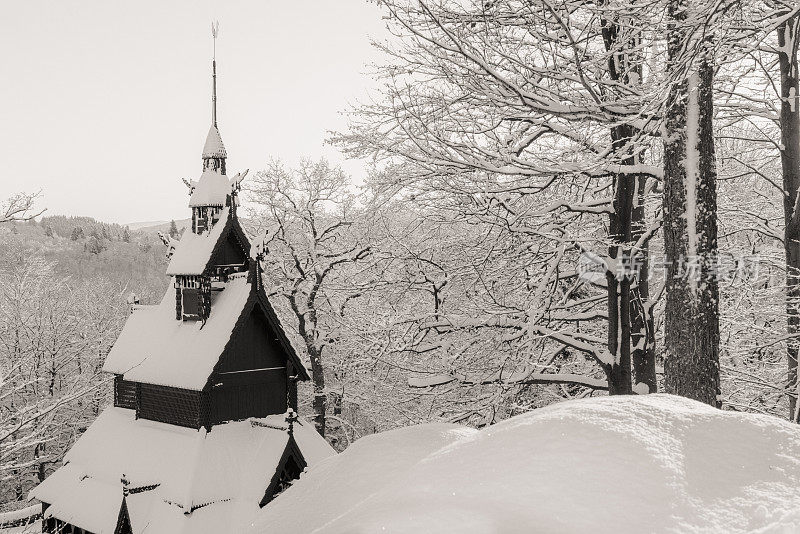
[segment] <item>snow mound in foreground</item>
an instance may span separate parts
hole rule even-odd
[[[667,395],[596,398],[565,402],[524,414],[478,431],[447,425],[421,425],[363,438],[340,455],[324,460],[259,514],[252,532],[310,533],[435,532],[480,533],[641,533],[645,532],[785,534],[800,531],[800,426],[772,417],[720,411],[694,401]]]

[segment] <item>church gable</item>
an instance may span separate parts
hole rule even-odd
[[[289,372],[292,368],[288,357],[263,312],[253,299],[234,331],[231,341],[222,356],[210,380],[210,425],[230,420],[237,420],[283,413],[287,410],[289,393],[295,390],[290,382]]]
[[[261,508],[267,504],[281,493],[290,487],[293,482],[298,479],[307,466],[307,463],[296,442],[293,435],[290,435],[284,451],[279,462],[276,470],[271,480],[259,505]]]
[[[285,369],[288,357],[284,351],[273,328],[268,323],[265,315],[261,308],[253,302],[249,311],[235,330],[230,343],[221,358],[216,370],[217,374],[222,374],[247,370],[281,368]]]
[[[228,226],[220,237],[213,250],[207,263],[206,269],[214,270],[216,268],[231,268],[246,269],[249,262],[249,252],[250,246],[247,238],[237,219],[231,218],[225,226]]]
[[[126,500],[126,496],[123,496],[123,498],[116,527],[113,534],[133,534],[130,517]]]
[[[261,273],[259,269],[258,274],[258,280],[255,295],[257,304],[261,309],[265,316],[269,325],[277,340],[283,348],[284,352],[288,355],[291,375],[296,377],[297,380],[308,381],[310,377],[304,365],[300,359],[281,322],[264,291],[261,279]]]

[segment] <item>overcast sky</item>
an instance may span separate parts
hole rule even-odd
[[[344,128],[342,113],[349,103],[363,98],[374,85],[367,74],[367,65],[378,57],[368,38],[386,35],[379,8],[365,0],[225,1],[210,0],[111,2],[105,0],[8,2],[3,6],[0,98],[2,103],[0,202],[14,192],[43,190],[42,206],[51,214],[85,215],[120,223],[188,217],[187,191],[180,178],[199,178],[202,148],[210,122],[211,19],[220,20],[220,34],[217,46],[219,127],[228,152],[228,174],[262,168],[271,156],[293,162],[304,155],[342,161],[333,148],[324,146],[327,130]],[[364,174],[361,162],[345,162],[344,167],[357,177]]]

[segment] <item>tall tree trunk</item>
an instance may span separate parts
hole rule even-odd
[[[780,115],[781,141],[782,146],[781,155],[784,195],[784,215],[785,219],[784,240],[786,271],[787,353],[787,387],[789,395],[789,418],[793,421],[798,422],[797,381],[797,370],[798,348],[796,338],[800,332],[800,240],[800,210],[797,209],[798,193],[800,186],[800,113],[798,109],[798,70],[797,47],[798,16],[794,16],[780,25],[777,31],[779,50],[781,105]]]
[[[615,273],[606,271],[608,322],[607,349],[614,357],[614,362],[605,369],[609,385],[609,394],[632,394],[631,369],[632,320],[634,313],[631,288],[635,273],[629,270],[633,265],[631,261],[631,248],[633,236],[633,218],[636,195],[637,175],[619,173],[613,176],[613,199],[612,212],[609,216],[609,257],[615,260],[618,266]],[[608,53],[608,74],[611,79],[627,85],[636,84],[641,76],[639,62],[635,59],[636,41],[624,32],[615,15],[602,20],[602,32],[605,48]],[[635,161],[632,144],[636,131],[631,125],[621,124],[611,127],[612,150],[617,161],[624,165],[633,165]],[[636,74],[636,79],[632,80],[631,74]]]
[[[325,437],[326,423],[326,410],[327,400],[325,390],[324,368],[323,366],[320,352],[314,343],[307,343],[307,346],[311,362],[313,387],[313,399],[312,404],[314,412],[314,422],[317,432],[323,437]]]
[[[302,312],[299,306],[299,302],[302,297],[296,286],[294,291],[288,295],[290,305],[298,320],[298,332],[305,343],[311,364],[312,371],[313,395],[312,405],[314,412],[314,421],[315,427],[319,434],[324,437],[325,433],[326,400],[324,368],[322,360],[323,347],[317,343],[318,332],[317,327],[317,315],[313,300],[319,287],[319,281],[311,293],[303,298],[306,311]]]
[[[639,251],[635,251],[641,259],[637,272],[638,276],[635,287],[632,291],[632,328],[631,341],[633,345],[631,357],[633,370],[633,380],[635,385],[643,384],[647,386],[649,393],[655,393],[657,389],[657,382],[655,362],[655,330],[654,319],[649,304],[650,297],[649,290],[649,246],[645,243]],[[637,240],[643,235],[646,225],[645,201],[647,194],[647,176],[638,177],[636,204],[632,212],[633,241]]]
[[[701,42],[701,51],[686,70],[681,62],[690,60],[682,53],[687,37],[685,22],[689,2],[685,0],[671,0],[669,6],[670,25],[668,47],[670,69],[673,75],[688,71],[688,78],[680,76],[673,83],[667,102],[664,150],[664,189],[663,202],[665,255],[668,262],[665,311],[665,388],[667,392],[695,399],[719,407],[719,343],[718,282],[712,271],[717,252],[716,197],[716,175],[712,125],[713,121],[713,63],[710,47]]]
[[[609,217],[609,231],[611,242],[609,249],[609,256],[617,261],[620,266],[615,273],[606,272],[608,316],[608,350],[614,357],[614,362],[606,371],[608,377],[610,394],[632,394],[631,371],[631,277],[624,269],[630,265],[631,218],[635,186],[635,176],[630,174],[617,174],[614,178],[614,193],[613,210]],[[623,125],[612,128],[613,147],[622,149],[630,141],[631,128]]]

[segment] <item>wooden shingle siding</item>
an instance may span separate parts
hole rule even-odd
[[[291,366],[290,365],[287,369],[288,396],[287,398],[288,404],[296,413],[298,410],[298,396],[297,379]]]
[[[277,336],[260,307],[255,305],[246,319],[240,322],[234,332],[232,341],[222,356],[210,383],[209,400],[210,400],[209,423],[212,425],[227,421],[284,413],[288,405],[287,363],[288,358],[278,340]]]
[[[137,410],[137,417],[186,427],[197,428],[201,426],[200,402],[201,392],[177,388],[141,383],[139,387],[139,396]]]
[[[121,375],[115,375],[114,382],[114,406],[129,409],[136,409],[136,383],[134,382],[124,380]]]

